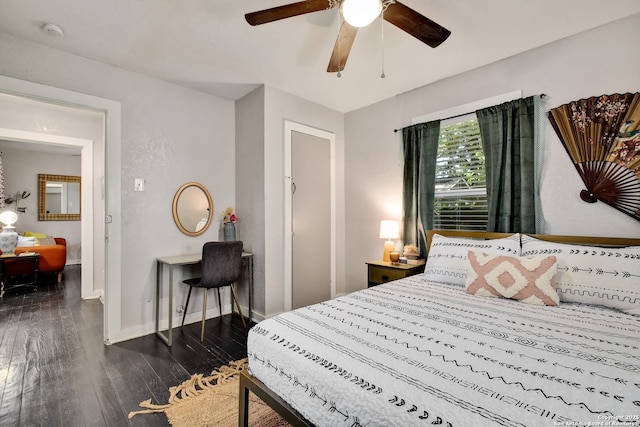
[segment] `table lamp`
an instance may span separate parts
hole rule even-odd
[[[0,250],[3,256],[11,256],[15,255],[15,248],[17,247],[18,239],[18,235],[13,225],[18,219],[17,215],[14,211],[8,210],[0,213],[0,222],[4,224],[2,231],[0,234]]]
[[[395,243],[391,239],[400,239],[399,226],[398,221],[392,220],[382,220],[380,226],[380,232],[379,237],[384,239],[388,239],[384,245],[383,261],[390,261],[390,257],[389,253],[395,249]]]

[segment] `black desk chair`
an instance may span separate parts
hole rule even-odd
[[[222,316],[220,292],[221,287],[230,286],[234,300],[245,328],[246,324],[237,297],[234,284],[240,279],[243,245],[242,241],[227,241],[225,242],[208,242],[204,244],[202,254],[201,277],[194,278],[183,280],[184,283],[190,286],[183,314],[182,325],[183,327],[192,289],[196,287],[204,288],[201,333],[200,341],[204,342],[204,334],[206,317],[207,299],[207,290],[211,288],[217,288],[218,302],[220,313]]]

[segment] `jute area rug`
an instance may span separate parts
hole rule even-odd
[[[178,427],[198,427],[202,426],[229,427],[238,425],[238,414],[239,372],[247,368],[247,359],[242,359],[213,371],[210,376],[196,374],[181,384],[169,389],[170,396],[167,403],[158,405],[151,403],[151,399],[141,402],[140,407],[144,409],[128,413],[129,419],[138,414],[162,413],[166,415],[171,426]],[[269,427],[290,426],[281,417],[254,395],[250,393],[249,418],[250,426],[261,427]]]

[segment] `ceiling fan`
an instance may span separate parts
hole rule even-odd
[[[384,20],[392,24],[433,48],[438,46],[448,38],[451,32],[423,15],[395,0],[306,0],[245,14],[245,18],[250,25],[254,26],[309,13],[330,9],[339,6],[343,21],[328,65],[327,72],[339,72],[343,70],[359,27],[365,26],[381,15]],[[357,9],[361,5],[365,9]]]

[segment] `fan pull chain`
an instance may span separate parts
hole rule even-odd
[[[380,15],[381,29],[381,73],[380,78],[383,79],[387,76],[385,76],[384,67],[384,17],[383,19],[384,10],[383,10]]]

